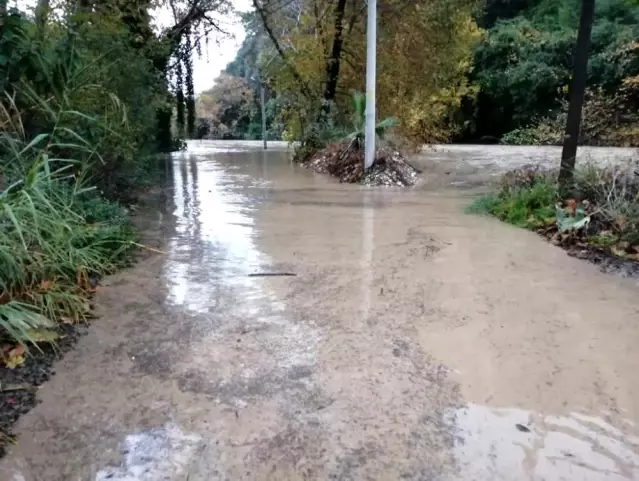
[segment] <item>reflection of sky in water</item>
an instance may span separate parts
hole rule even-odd
[[[554,481],[559,480],[599,481],[604,480],[622,481],[639,479],[639,437],[626,435],[601,419],[574,413],[567,417],[546,416],[518,409],[498,409],[473,404],[454,413],[459,438],[455,448],[456,457],[460,465],[460,476],[454,479],[495,481],[532,480]],[[518,431],[515,424],[522,424],[530,429],[529,433]]]
[[[192,154],[187,154],[174,157],[173,173],[176,235],[170,241],[167,254],[167,276],[170,287],[170,302],[197,311],[205,311],[211,307],[212,288],[218,282],[239,287],[255,287],[257,281],[247,276],[268,261],[255,247],[253,239],[254,221],[252,217],[253,209],[246,196],[240,193],[238,183],[251,184],[246,177],[237,172],[228,173],[230,166],[223,168],[217,163]]]
[[[222,152],[204,145],[173,157],[173,189],[175,233],[169,240],[166,247],[165,276],[169,291],[167,301],[172,305],[184,308],[193,313],[206,313],[223,320],[232,315],[246,324],[267,324],[278,331],[279,349],[275,349],[274,361],[281,367],[313,362],[319,334],[315,328],[290,322],[286,314],[285,305],[268,288],[268,278],[248,277],[252,273],[273,270],[271,259],[260,251],[255,241],[255,200],[246,189],[258,190],[270,186],[269,182],[257,175],[249,176],[241,170],[257,159],[266,168],[267,157],[255,153],[235,154],[232,161],[216,159]],[[205,334],[216,335],[214,331],[208,329]],[[282,279],[274,282],[288,282]]]

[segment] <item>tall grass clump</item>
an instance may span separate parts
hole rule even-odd
[[[467,208],[468,213],[485,213],[493,215],[501,220],[520,227],[529,228],[537,228],[555,220],[555,204],[559,199],[558,189],[556,184],[549,173],[537,168],[526,167],[526,168],[510,172],[503,177],[499,189],[495,192],[480,198]]]
[[[80,117],[85,123],[93,120],[88,115],[78,112],[52,109],[53,104],[25,88],[24,94],[33,100],[32,107],[50,120],[51,130],[30,137],[25,131],[23,119],[13,97],[6,95],[0,108],[0,164],[2,171],[0,198],[0,340],[24,343],[34,341],[39,329],[53,327],[58,322],[72,323],[84,320],[89,312],[88,301],[98,278],[112,271],[124,261],[133,241],[133,233],[123,209],[100,198],[94,188],[87,186],[85,180],[90,165],[88,158],[99,160],[99,154],[91,143],[63,122],[65,118]]]
[[[99,278],[127,262],[135,238],[126,211],[117,201],[130,201],[144,179],[152,178],[157,166],[153,159],[158,131],[156,113],[167,101],[167,86],[161,71],[156,68],[153,59],[163,51],[161,43],[148,36],[148,46],[140,45],[139,34],[131,31],[131,25],[107,8],[79,9],[63,5],[39,10],[34,16],[13,8],[0,9],[0,172],[0,346],[19,343],[26,347],[40,339],[43,329],[55,328],[56,324],[82,322],[89,314],[89,300]],[[0,349],[0,365],[4,360],[4,351]]]

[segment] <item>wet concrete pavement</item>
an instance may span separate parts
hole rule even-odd
[[[207,143],[175,156],[170,163],[172,182],[159,206],[143,215],[148,243],[164,250],[107,280],[98,295],[101,316],[85,339],[57,365],[57,375],[39,391],[42,403],[18,422],[19,443],[0,464],[0,481],[345,480],[639,480],[639,348],[639,299],[634,281],[606,275],[530,233],[490,219],[462,214],[473,191],[454,186],[473,186],[492,171],[480,165],[486,153],[463,162],[455,151],[427,152],[415,162],[426,168],[424,185],[409,190],[376,189],[340,184],[289,164],[285,150],[263,152],[235,144]],[[296,276],[253,276],[287,272]]]

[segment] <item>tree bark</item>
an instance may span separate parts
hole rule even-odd
[[[192,24],[205,17],[206,13],[196,4],[192,4],[189,12],[172,27],[165,35],[162,40],[166,44],[167,48],[162,52],[158,52],[150,59],[153,63],[154,68],[166,78],[168,72],[170,59],[179,49],[183,35],[187,34]],[[156,114],[157,125],[158,129],[157,134],[157,148],[162,152],[167,152],[171,151],[173,147],[173,143],[171,131],[171,123],[173,112],[172,104],[174,100],[171,96],[167,94],[167,106],[159,109]],[[177,103],[183,107],[184,97],[181,91],[177,95]]]
[[[7,11],[7,1],[9,0],[0,0],[0,28],[4,27],[6,19]]]
[[[171,130],[172,106],[168,105],[160,108],[156,113],[157,129],[156,135],[157,147],[160,152],[170,152],[173,146]]]
[[[277,39],[268,22],[268,19],[266,13],[257,0],[253,0],[253,4],[260,17],[263,26],[280,57],[288,68],[295,79],[300,85],[303,95],[309,99],[313,98],[311,91],[295,67],[289,60]]]
[[[322,98],[323,102],[322,106],[325,112],[328,112],[330,108],[330,103],[334,100],[336,92],[339,75],[342,50],[343,40],[343,23],[346,4],[346,0],[338,0],[334,14],[334,29],[335,31],[332,44],[331,52],[326,62],[325,73],[325,81],[323,94]]]
[[[561,192],[567,192],[572,189],[582,110],[587,80],[587,67],[590,44],[590,39],[594,15],[595,0],[582,0],[579,28],[574,60],[573,72],[570,89],[570,98],[564,138],[559,176],[559,186]]]
[[[38,0],[38,2],[35,11],[35,15],[36,35],[38,40],[42,40],[44,33],[44,29],[47,22],[50,9],[50,0]]]

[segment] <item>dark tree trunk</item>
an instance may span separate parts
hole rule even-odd
[[[190,30],[186,34],[186,50],[189,52],[184,60],[186,75],[185,79],[186,85],[186,130],[187,138],[193,138],[195,129],[195,100],[192,57],[191,56],[191,35]]]
[[[177,106],[176,107],[176,122],[178,130],[178,134],[180,138],[184,138],[185,134],[185,100],[183,84],[184,79],[183,72],[183,61],[180,59],[178,54],[176,69],[176,91],[175,93]]]
[[[579,28],[574,60],[573,74],[571,82],[569,106],[565,131],[559,176],[559,184],[561,192],[568,192],[572,187],[582,111],[587,79],[587,67],[590,44],[590,39],[594,15],[595,0],[582,0]]]
[[[5,21],[6,21],[7,9],[7,0],[0,0],[0,28],[4,27]]]
[[[46,24],[48,18],[50,7],[50,0],[39,0],[36,7],[35,14],[35,22],[37,30],[36,34],[40,40],[43,35],[43,30]]]
[[[346,0],[338,0],[334,14],[334,27],[335,31],[332,44],[330,55],[326,62],[325,79],[324,89],[322,98],[323,102],[323,111],[328,112],[331,102],[335,99],[339,75],[343,41],[343,23],[346,4]]]
[[[156,135],[157,147],[160,152],[170,152],[173,148],[171,129],[172,109],[171,105],[168,105],[157,110],[156,114],[157,124],[157,131]]]

